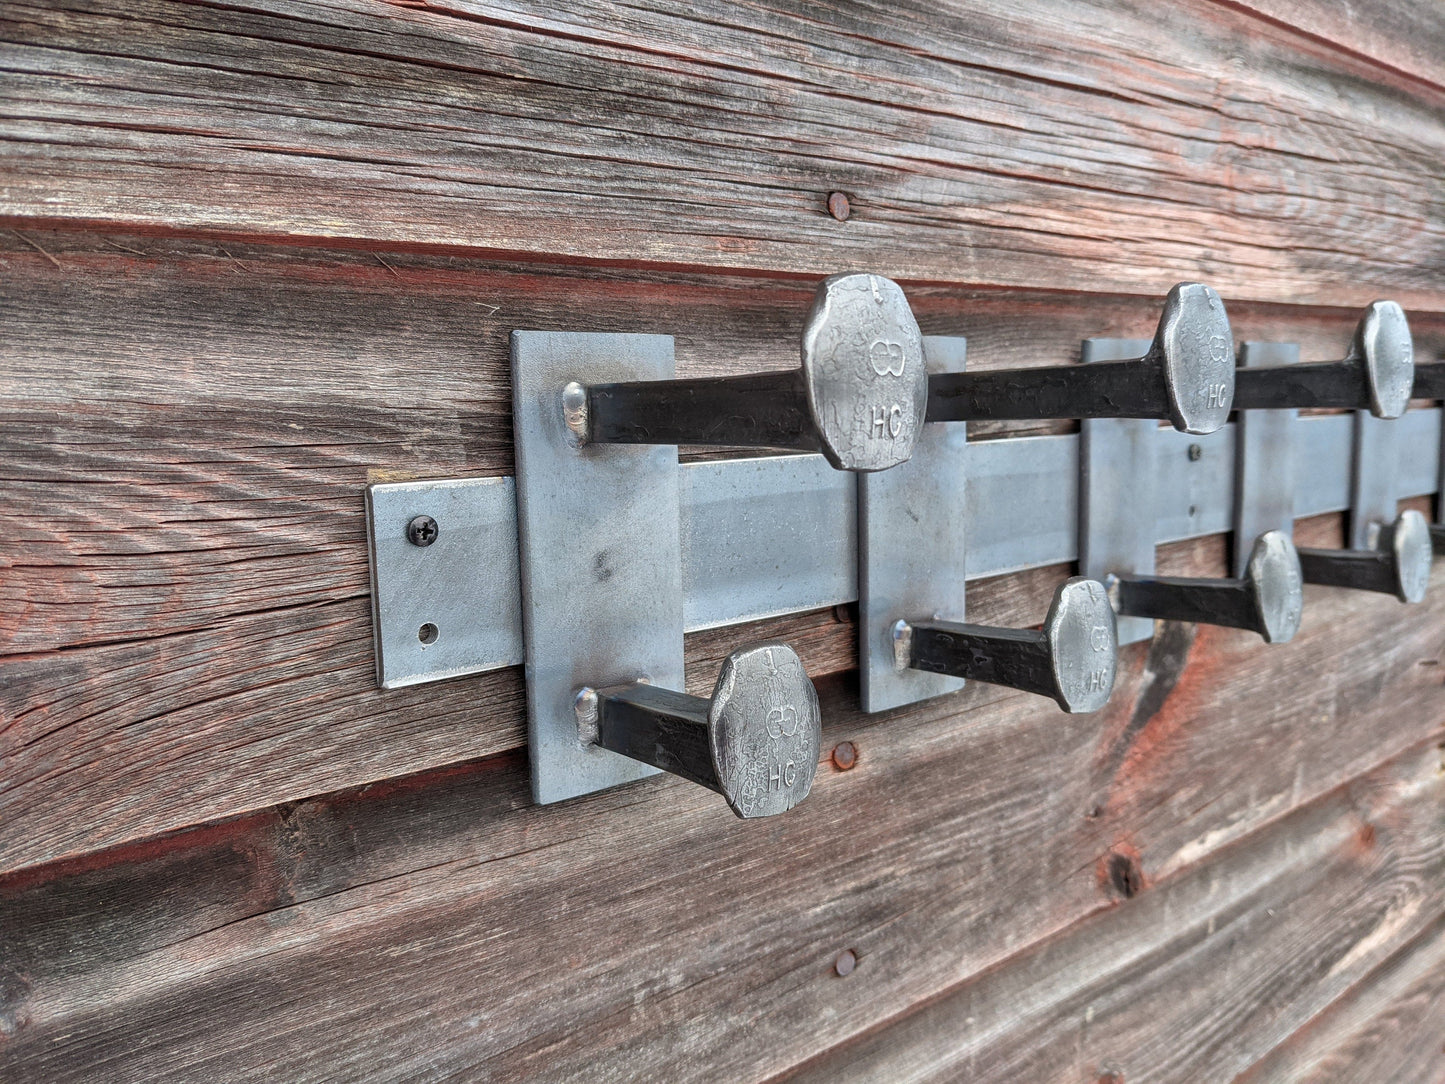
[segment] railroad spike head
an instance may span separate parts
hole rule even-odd
[[[1117,634],[1115,614],[1103,583],[1082,577],[1073,577],[1061,586],[1055,595],[1044,624],[1056,688],[1055,699],[1065,712],[1088,713],[1100,710],[1109,700],[1114,685],[1117,662]]]
[[[1225,423],[1233,405],[1235,358],[1231,328],[1222,300],[1214,289],[1199,283],[1178,283],[1168,293],[1149,355],[1162,359],[1172,425],[1179,431],[1199,435],[1214,433]]]
[[[901,288],[893,280],[874,274],[857,273],[830,276],[819,287],[804,326],[801,353],[807,400],[826,458],[836,469],[869,472],[891,467],[909,460],[925,414],[928,386],[921,332]]]
[[[1267,643],[1285,643],[1292,639],[1298,630],[1302,616],[1303,602],[1303,577],[1298,554],[1290,538],[1281,531],[1271,529],[1256,539],[1244,576],[1251,589],[1259,621],[1258,630]]]
[[[1424,599],[1429,583],[1433,554],[1429,525],[1424,516],[1416,510],[1406,509],[1382,533],[1382,548],[1388,548],[1392,554],[1396,579],[1396,595],[1403,603],[1419,603]]]
[[[816,692],[794,650],[785,644],[774,642],[750,646],[732,652],[722,663],[709,710],[711,753],[722,793],[738,817],[753,818],[784,813],[803,800],[810,791],[817,765],[821,741],[819,708]]]
[[[1370,410],[1377,418],[1394,419],[1404,413],[1412,394],[1414,378],[1413,343],[1408,321],[1402,308],[1395,301],[1384,300],[1371,303],[1357,327],[1350,353],[1350,357],[1364,359],[1370,394]]]

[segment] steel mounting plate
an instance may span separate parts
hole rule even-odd
[[[1257,537],[1274,529],[1292,538],[1295,514],[1297,409],[1258,409],[1237,411],[1233,557],[1234,576],[1244,577]],[[1301,349],[1296,343],[1248,341],[1242,344],[1238,360],[1244,368],[1298,363]]]
[[[1080,432],[1079,559],[1081,575],[1102,581],[1111,573],[1151,574],[1155,567],[1156,524],[1155,455],[1159,423],[1151,419],[1083,419]],[[1144,356],[1150,349],[1151,339],[1085,339],[1080,357],[1083,363],[1125,360]],[[1152,619],[1121,616],[1116,620],[1120,645],[1152,638]]]
[[[658,769],[580,740],[574,705],[577,690],[646,680],[663,687],[682,691],[684,608],[681,570],[679,472],[676,445],[577,445],[564,422],[560,397],[567,382],[596,383],[670,378],[675,374],[671,336],[515,331],[511,339],[518,525],[531,775],[534,800],[546,804],[655,775]]]
[[[878,712],[958,690],[965,684],[962,678],[895,667],[892,632],[894,623],[935,617],[962,622],[965,616],[966,534],[965,476],[966,424],[961,422],[923,424],[909,461],[884,471],[858,476],[859,634],[861,700],[864,712]],[[966,339],[959,337],[928,336],[923,341],[928,373],[962,372],[966,361]]]
[[[378,684],[388,689],[481,672],[522,661],[514,485],[511,477],[489,478],[374,484],[366,489],[369,552],[373,593],[373,616]],[[432,517],[440,527],[436,540],[427,547],[413,545],[406,537],[408,523],[419,514]]]
[[[1353,449],[1348,545],[1352,549],[1376,549],[1380,529],[1393,521],[1396,515],[1398,488],[1400,419],[1375,418],[1368,410],[1356,410],[1354,414]]]

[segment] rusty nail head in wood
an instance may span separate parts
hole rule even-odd
[[[855,766],[857,758],[856,748],[851,741],[839,742],[832,752],[832,760],[836,768],[841,771],[847,771]]]
[[[845,193],[835,191],[829,194],[827,201],[827,208],[831,216],[840,221],[847,221],[850,216],[851,210],[849,198]]]
[[[836,974],[841,977],[846,977],[854,971],[857,961],[856,954],[850,949],[843,952],[837,957],[834,967]]]
[[[439,533],[439,528],[436,522],[432,517],[425,515],[419,515],[410,520],[407,526],[407,538],[414,545],[421,547],[427,547],[437,540]]]

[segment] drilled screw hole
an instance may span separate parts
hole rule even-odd
[[[423,645],[430,645],[436,642],[439,635],[439,631],[436,625],[431,623],[425,623],[419,627],[418,638]]]

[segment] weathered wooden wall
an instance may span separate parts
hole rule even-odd
[[[378,1079],[1216,1081],[1445,1079],[1445,658],[1445,572],[1424,607],[1311,588],[1301,637],[1268,650],[1247,634],[1170,624],[1126,652],[1115,702],[1098,717],[1072,718],[1033,698],[983,686],[905,712],[860,716],[846,608],[688,637],[689,683],[702,690],[728,648],[759,633],[792,639],[820,683],[826,758],[809,802],[772,822],[738,823],[713,796],[668,778],[546,809],[527,798],[522,683],[516,670],[386,694],[374,689],[361,489],[367,481],[511,472],[506,336],[515,327],[671,332],[685,372],[742,372],[787,365],[816,278],[862,267],[901,277],[926,331],[968,335],[971,367],[1068,361],[1085,334],[1147,334],[1166,286],[1196,276],[1222,289],[1238,337],[1295,339],[1315,358],[1339,351],[1363,302],[1390,295],[1408,306],[1422,359],[1445,352],[1445,17],[1429,2],[1343,7],[1316,0],[1148,3],[680,4],[179,3],[98,1],[0,7],[0,943],[0,1080]],[[1064,567],[977,584],[969,608],[981,620],[1035,622]],[[1222,573],[1224,539],[1167,547],[1165,568]],[[1299,523],[1301,539],[1338,544],[1334,516]],[[860,750],[846,773],[826,759],[842,739]],[[830,191],[850,194],[848,222],[825,213]]]

